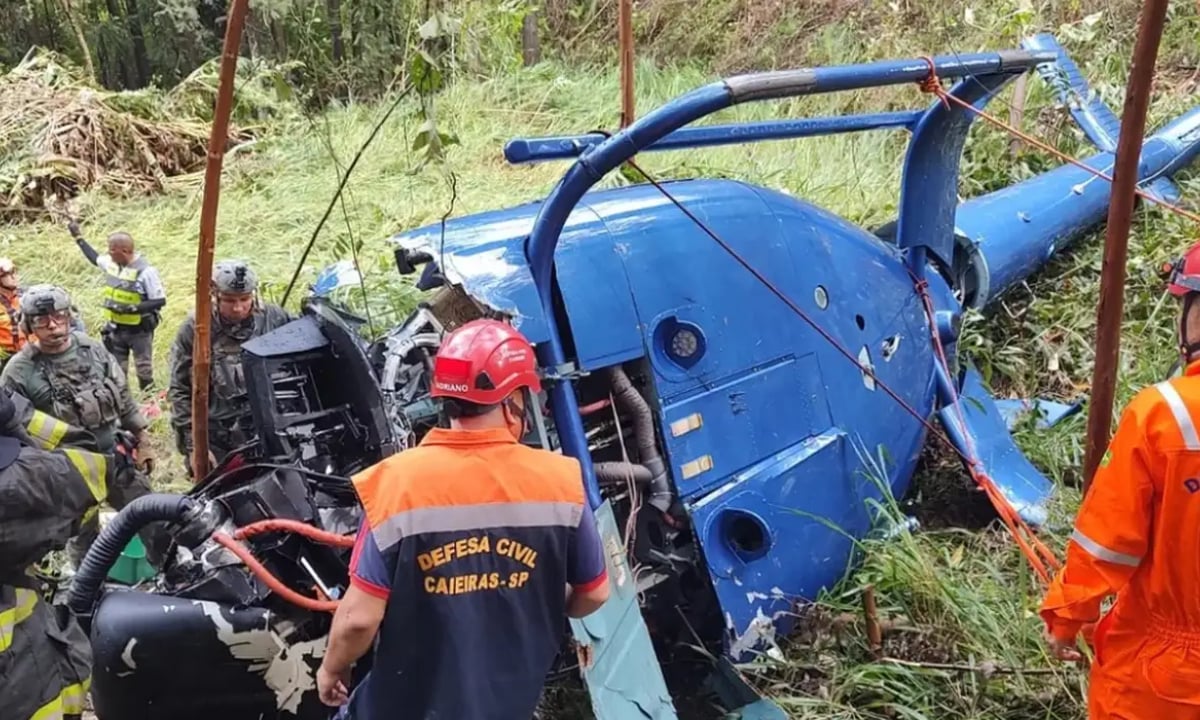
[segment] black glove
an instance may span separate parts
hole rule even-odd
[[[72,220],[68,224],[68,229],[73,238],[77,239],[81,236],[79,224],[76,221]]]
[[[113,461],[113,482],[117,487],[126,488],[135,484],[139,479],[139,472],[133,455],[118,443],[111,456]]]

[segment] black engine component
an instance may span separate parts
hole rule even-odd
[[[338,599],[348,585],[349,548],[328,546],[297,533],[272,530],[239,538],[239,529],[264,520],[291,520],[347,538],[358,530],[362,511],[348,476],[394,451],[393,431],[364,345],[341,315],[319,302],[308,303],[301,318],[243,345],[243,363],[257,435],[256,443],[235,451],[186,495],[168,498],[186,511],[131,516],[128,509],[104,530],[113,542],[97,542],[86,558],[72,595],[72,605],[92,613],[90,627],[94,658],[92,695],[99,720],[193,720],[328,719],[334,710],[318,702],[315,680],[333,615],[296,605],[277,590],[281,587],[314,600]],[[144,519],[174,521],[175,542],[160,573],[139,589],[100,587],[113,561]],[[234,552],[214,538],[214,532],[241,544],[266,571],[253,573]],[[369,671],[369,657],[358,670]]]
[[[237,608],[216,603],[134,591],[118,591],[106,595],[97,610],[91,632],[94,661],[92,692],[94,708],[100,719],[169,718],[180,720],[228,720],[253,719],[325,720],[333,711],[319,702],[313,679],[323,653],[325,638],[278,622],[271,611],[259,607]]]
[[[100,533],[84,559],[72,583],[69,599],[69,608],[84,624],[85,629],[104,580],[126,546],[143,527],[155,521],[184,522],[195,506],[189,498],[183,496],[152,494],[139,497],[130,502]]]
[[[306,302],[302,318],[244,344],[243,364],[257,440],[231,454],[187,495],[196,508],[173,532],[176,541],[161,572],[140,591],[109,589],[97,605],[85,584],[77,604],[95,608],[90,624],[94,647],[93,700],[100,720],[210,720],[327,720],[334,711],[319,702],[315,682],[332,615],[290,595],[295,592],[311,600],[338,599],[347,587],[351,548],[323,545],[300,532],[278,531],[278,525],[259,526],[260,533],[241,530],[260,521],[291,521],[347,537],[358,531],[363,511],[348,477],[390,454],[413,446],[442,421],[439,405],[429,394],[433,360],[445,330],[481,315],[474,301],[445,289],[434,303],[418,307],[404,322],[367,347],[351,327],[356,321],[319,298]],[[649,622],[662,652],[672,639],[719,615],[703,593],[691,529],[680,521],[654,424],[655,411],[638,388],[646,369],[632,365],[580,380],[580,407],[593,460],[636,568],[633,577],[638,593],[673,612]],[[558,445],[551,417],[536,415],[535,443],[551,449]],[[98,584],[112,562],[107,553],[95,559]],[[566,652],[553,675],[572,672],[574,653]],[[252,572],[238,555],[246,549],[262,567]],[[370,654],[358,663],[357,675],[369,671]]]
[[[376,376],[367,358],[365,346],[340,314],[319,300],[308,303],[304,316],[274,331],[246,342],[243,346],[243,368],[254,421],[263,452],[269,456],[299,458],[305,467],[324,473],[350,474],[380,457],[391,454],[395,449]]]

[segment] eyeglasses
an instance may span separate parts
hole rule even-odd
[[[55,311],[48,314],[35,316],[32,320],[32,325],[37,328],[45,328],[49,327],[53,324],[68,324],[70,319],[69,311],[63,310]]]

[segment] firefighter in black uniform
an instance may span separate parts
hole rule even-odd
[[[50,451],[42,449],[25,433],[17,407],[7,390],[0,390],[0,715],[7,720],[33,720],[81,717],[90,681],[92,656],[87,636],[64,607],[51,605],[43,599],[39,580],[29,569],[50,551],[64,548],[68,539],[78,533],[82,520],[96,512],[111,491],[118,494],[131,465],[120,455],[104,455],[74,448]]]

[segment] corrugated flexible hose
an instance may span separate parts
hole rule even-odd
[[[72,581],[68,604],[74,614],[81,617],[89,617],[95,607],[103,582],[126,546],[141,529],[153,522],[183,522],[196,502],[185,495],[151,494],[136,498],[120,511],[101,531],[86,555]]]

